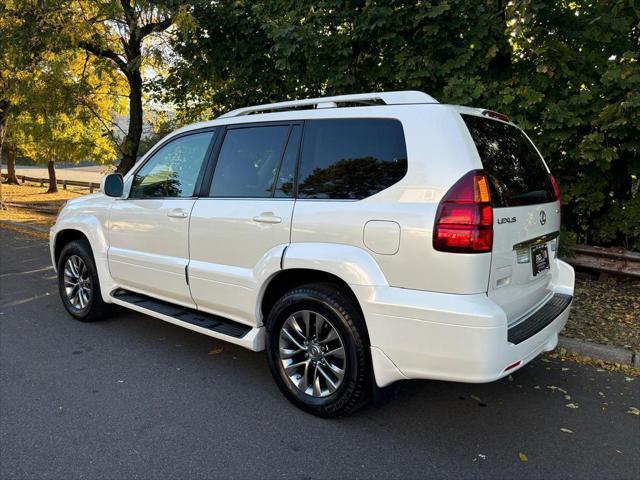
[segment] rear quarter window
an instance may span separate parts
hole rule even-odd
[[[359,200],[375,194],[391,186],[404,177],[407,171],[407,155],[402,125],[397,119],[337,119],[333,120],[313,120],[305,122],[297,197],[311,199],[338,199]]]
[[[491,199],[494,207],[506,207],[527,205],[551,202],[555,201],[554,192],[546,166],[533,145],[520,129],[512,125],[498,121],[477,116],[461,114],[463,119],[473,139],[489,181]]]

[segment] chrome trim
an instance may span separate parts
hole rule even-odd
[[[532,239],[517,243],[513,245],[513,249],[516,250],[533,246],[541,244],[546,243],[554,239],[559,237],[560,233],[559,231],[555,231],[550,233],[539,236]]]

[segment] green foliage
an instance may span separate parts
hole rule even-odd
[[[39,162],[92,160],[100,162],[112,161],[115,156],[113,145],[107,138],[108,130],[101,117],[109,117],[119,109],[118,81],[110,74],[75,47],[76,30],[72,26],[73,13],[58,2],[25,0],[18,2],[7,2],[2,8],[3,17],[0,21],[0,44],[3,48],[0,55],[0,102],[3,98],[8,106],[2,113],[8,133],[7,138],[13,148]]]
[[[532,137],[555,174],[563,194],[565,227],[582,242],[640,248],[640,197],[638,193],[640,113],[640,90],[638,10],[634,2],[623,0],[582,2],[558,0],[541,2],[488,0],[473,2],[459,0],[414,2],[394,0],[330,1],[286,0],[197,3],[191,13],[200,25],[183,33],[175,45],[179,58],[164,85],[188,120],[211,116],[238,106],[325,94],[335,94],[379,90],[420,89],[445,102],[481,106],[504,112],[516,120]]]

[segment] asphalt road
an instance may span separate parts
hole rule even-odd
[[[640,380],[572,363],[540,358],[508,379],[484,385],[421,381],[406,382],[396,400],[382,407],[371,407],[351,417],[338,420],[320,420],[294,408],[281,395],[270,378],[265,357],[149,317],[120,310],[108,321],[83,325],[67,316],[60,304],[45,242],[0,228],[0,478],[324,478],[608,478],[640,478],[640,417],[627,413],[630,407],[640,407]],[[217,346],[223,346],[222,354],[208,354]]]

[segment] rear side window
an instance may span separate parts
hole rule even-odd
[[[398,182],[407,173],[407,154],[401,122],[391,119],[337,119],[335,120],[315,120],[307,121],[304,130],[298,189],[298,198],[323,199],[340,199],[359,200],[379,192]]]
[[[463,114],[462,117],[473,139],[489,181],[491,199],[494,207],[506,207],[527,205],[551,202],[555,201],[555,196],[548,172],[540,156],[533,145],[520,129],[505,123],[477,116]]]
[[[290,125],[279,125],[277,126],[261,126],[229,129],[225,135],[217,161],[210,193],[210,197],[226,197],[267,198],[272,196],[274,184],[290,129]]]

